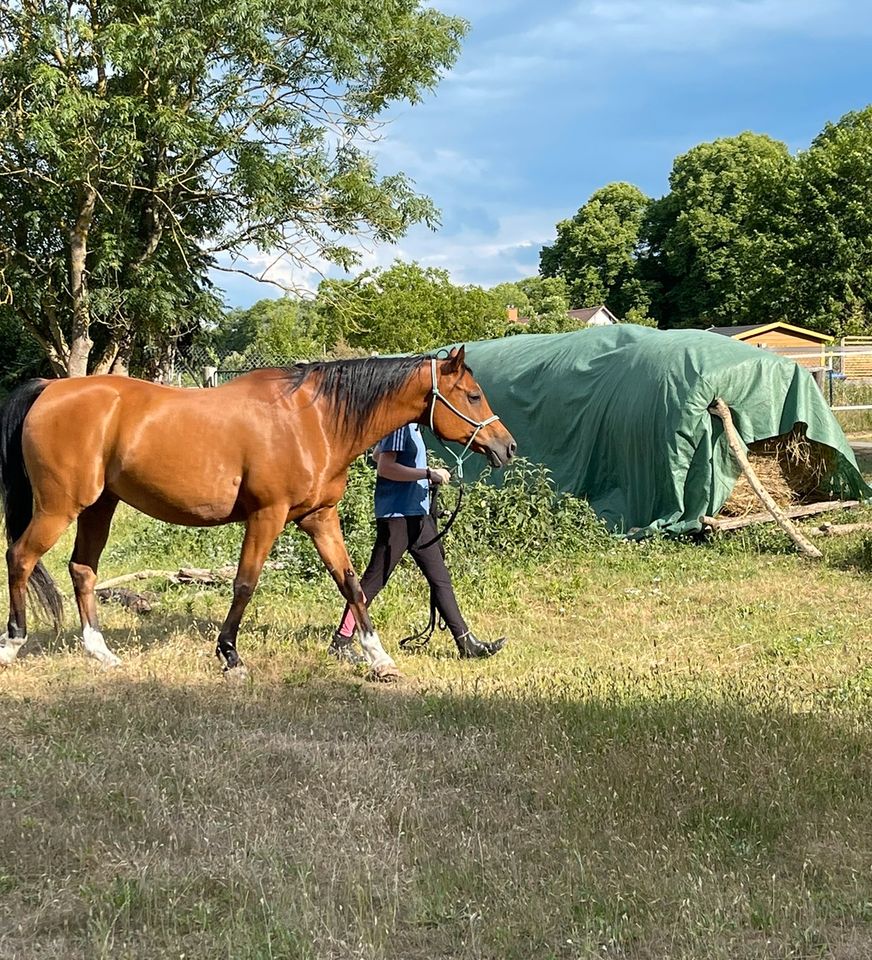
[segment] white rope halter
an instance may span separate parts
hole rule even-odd
[[[485,420],[477,421],[461,411],[455,406],[439,391],[437,373],[437,359],[432,357],[430,361],[431,367],[432,396],[429,419],[430,430],[437,437],[434,426],[434,416],[437,400],[441,401],[457,416],[475,428],[460,455],[457,454],[443,443],[446,450],[456,460],[456,472],[459,480],[463,480],[463,462],[472,452],[470,448],[479,433],[483,428],[500,419],[498,415],[493,415]]]

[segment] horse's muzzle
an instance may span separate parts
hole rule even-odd
[[[510,434],[506,433],[504,437],[495,438],[482,443],[485,448],[485,455],[490,465],[496,468],[500,468],[508,464],[514,459],[517,449],[517,445],[514,439]]]

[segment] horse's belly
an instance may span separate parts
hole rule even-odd
[[[237,519],[239,483],[238,478],[220,484],[208,483],[198,487],[189,483],[177,489],[166,488],[161,484],[144,483],[142,479],[127,477],[122,474],[107,485],[116,496],[136,509],[161,521],[188,526],[208,526],[231,522]]]

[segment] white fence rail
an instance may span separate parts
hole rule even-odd
[[[872,339],[863,343],[845,343],[835,347],[800,349],[777,349],[773,351],[802,365],[811,371],[834,412],[872,411]]]

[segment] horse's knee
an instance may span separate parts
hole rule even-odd
[[[234,584],[234,599],[238,601],[243,601],[248,602],[251,598],[254,592],[255,587],[250,581],[236,581]]]
[[[70,561],[68,568],[74,588],[77,594],[81,594],[92,590],[96,582],[96,575],[91,567],[86,565]]]

